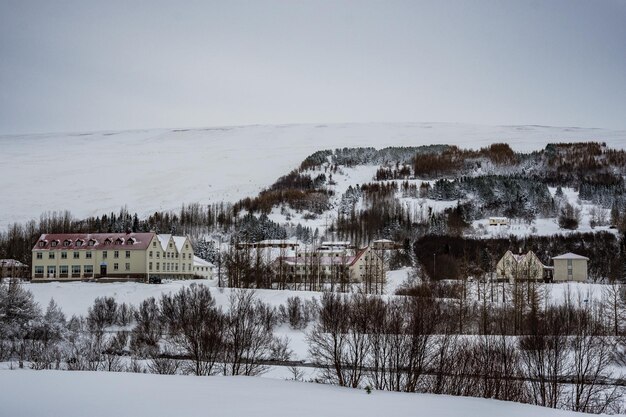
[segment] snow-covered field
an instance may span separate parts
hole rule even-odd
[[[486,126],[448,123],[362,124],[251,126],[221,127],[202,129],[163,129],[134,131],[0,136],[0,146],[3,161],[0,165],[0,187],[5,197],[0,200],[0,230],[12,222],[37,219],[42,212],[67,209],[79,217],[117,211],[124,205],[143,216],[160,209],[178,209],[185,201],[206,203],[251,196],[300,164],[305,157],[318,150],[342,147],[372,146],[378,148],[389,146],[411,146],[444,143],[476,148],[496,142],[507,142],[516,150],[525,151],[543,148],[548,142],[593,140],[606,141],[609,146],[623,147],[626,142],[626,132],[597,129],[532,126]]]
[[[302,417],[339,416],[345,417],[390,416],[416,416],[443,417],[450,416],[483,417],[572,416],[571,412],[509,402],[473,398],[386,392],[374,392],[368,395],[365,391],[317,384],[249,377],[203,377],[124,373],[44,371],[6,371],[0,371],[0,414],[9,417],[57,417],[111,416],[126,417],[218,416],[223,417],[260,416],[275,417],[296,415]]]

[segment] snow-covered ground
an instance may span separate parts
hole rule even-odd
[[[626,142],[626,132],[596,129],[534,126],[488,126],[448,123],[370,123],[364,124],[249,126],[221,127],[201,129],[164,129],[131,131],[0,136],[0,146],[3,161],[0,165],[0,185],[4,198],[0,199],[0,230],[12,222],[38,219],[42,212],[67,209],[79,217],[117,211],[124,205],[143,216],[160,209],[177,209],[185,202],[208,203],[223,200],[234,200],[253,195],[299,165],[304,158],[317,150],[344,147],[362,147],[411,146],[444,143],[476,148],[496,142],[507,142],[516,150],[525,151],[543,148],[548,142],[601,140],[614,147],[623,147]]]
[[[160,417],[183,416],[188,417],[213,415],[222,417],[259,416],[275,417],[296,415],[302,417],[339,416],[345,417],[390,416],[406,416],[527,417],[571,416],[572,412],[509,402],[475,398],[387,392],[373,392],[368,395],[365,391],[326,385],[248,377],[215,377],[169,376],[148,374],[92,372],[36,371],[6,371],[0,371],[0,415],[15,417],[61,416],[65,417],[104,416]]]

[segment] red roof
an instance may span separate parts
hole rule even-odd
[[[32,250],[78,250],[82,249],[89,250],[146,250],[155,233],[85,233],[81,234],[42,234]]]

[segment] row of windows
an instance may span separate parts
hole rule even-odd
[[[60,253],[60,259],[68,259],[68,253],[64,251]],[[85,259],[92,259],[92,252],[90,251],[85,252]],[[73,259],[80,259],[80,252],[72,252]],[[36,259],[43,259],[43,252],[36,252]],[[55,259],[55,252],[48,252],[48,259]],[[113,256],[115,259],[121,257],[119,251],[114,251]],[[125,251],[125,258],[128,259],[131,257],[131,251]],[[107,259],[108,255],[107,251],[103,251],[102,254],[103,259]]]
[[[178,271],[179,269],[178,264],[176,263],[162,262],[163,263],[157,262],[154,265],[156,269],[154,270],[159,271],[160,271],[162,267],[162,271]],[[188,264],[188,271],[192,271],[192,265],[191,263],[187,264],[183,263],[182,266],[182,271],[186,271],[186,267]],[[148,268],[151,272],[153,269],[153,262],[149,262],[148,267]]]
[[[93,265],[85,265],[82,267],[84,274],[93,274]],[[72,274],[81,274],[81,265],[71,265]],[[66,265],[60,265],[59,268],[59,274],[68,274],[69,267]],[[48,275],[53,274],[51,275],[56,275],[56,266],[52,265],[53,266],[48,266],[46,270]],[[44,274],[44,266],[35,266],[35,274]]]
[[[179,258],[179,254],[178,253],[166,252],[162,252],[164,260],[166,258]],[[156,251],[156,258],[160,258],[161,256],[161,251]],[[149,251],[149,258],[153,258],[154,251]],[[182,253],[182,258],[186,260],[186,253]],[[189,259],[191,259],[191,254],[189,254]]]
[[[116,245],[120,245],[124,244],[129,245],[133,245],[136,240],[132,237],[127,240],[120,238],[116,239],[115,242]],[[73,246],[80,247],[86,242],[81,239],[77,239]],[[67,239],[63,241],[63,246],[66,247],[72,246],[72,240]],[[90,239],[87,243],[89,247],[90,246],[94,246],[98,242],[94,239]],[[51,247],[56,247],[61,241],[55,240],[49,243]],[[107,238],[104,242],[104,245],[109,245],[113,243],[112,239]],[[40,247],[46,247],[46,241],[40,241],[39,244]]]
[[[68,274],[69,269],[69,265],[59,265],[59,274]],[[71,268],[72,274],[81,274],[81,265],[72,265]],[[89,274],[93,273],[93,265],[84,265],[83,270],[84,273]],[[47,274],[56,274],[56,266],[52,265],[47,267]],[[35,266],[35,274],[43,274],[44,270],[44,266]],[[124,263],[124,271],[131,271],[131,263]],[[119,263],[113,263],[113,271],[119,271],[120,267]]]

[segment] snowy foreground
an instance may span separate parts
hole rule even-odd
[[[37,219],[45,211],[69,209],[78,218],[117,211],[124,205],[142,217],[157,210],[179,209],[182,203],[232,201],[253,195],[299,165],[305,157],[319,150],[346,147],[362,147],[415,146],[433,144],[456,144],[463,147],[478,148],[497,142],[508,142],[515,151],[541,150],[548,142],[604,141],[611,147],[623,147],[626,142],[626,132],[600,129],[535,126],[486,126],[452,123],[368,123],[359,124],[248,126],[195,129],[169,129],[0,136],[3,162],[0,166],[0,187],[7,198],[0,199],[0,231],[10,223]],[[14,181],[16,173],[21,180]]]
[[[15,417],[131,416],[136,417],[209,416],[232,417],[253,416],[284,416],[315,417],[339,415],[343,417],[401,416],[528,417],[572,416],[572,412],[509,402],[472,398],[385,392],[374,392],[369,395],[364,391],[317,384],[249,377],[203,377],[124,373],[43,371],[0,371],[0,415]],[[586,414],[573,413],[582,416]]]

